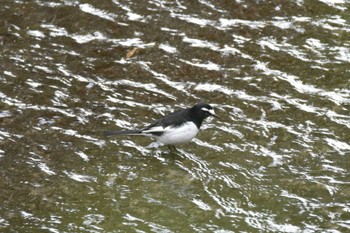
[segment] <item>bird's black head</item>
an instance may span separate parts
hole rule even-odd
[[[211,116],[218,117],[215,113],[213,108],[209,104],[203,103],[199,103],[195,105],[190,109],[190,110],[192,117],[196,121],[197,126],[200,126],[203,120],[206,118]]]

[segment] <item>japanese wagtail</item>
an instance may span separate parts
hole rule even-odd
[[[208,104],[203,103],[199,103],[190,108],[181,109],[169,114],[158,120],[146,127],[142,129],[131,130],[109,131],[105,131],[104,135],[108,136],[115,135],[139,135],[148,136],[156,139],[156,142],[151,143],[147,148],[160,147],[158,146],[168,145],[169,149],[175,148],[174,145],[183,144],[191,141],[197,134],[201,126],[204,119],[211,116],[218,117],[215,113],[213,108]]]

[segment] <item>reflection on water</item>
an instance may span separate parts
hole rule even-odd
[[[250,232],[346,232],[350,230],[350,182],[348,157],[350,153],[350,96],[348,70],[350,60],[349,25],[349,3],[345,1],[281,1],[252,3],[248,1],[150,1],[143,3],[116,0],[100,2],[86,1],[17,1],[4,3],[1,10],[0,29],[1,59],[0,88],[0,228],[7,232],[28,232],[42,230],[52,232]],[[100,132],[107,129],[130,129],[140,127],[178,108],[190,106],[202,100],[213,105],[221,116],[218,120],[207,120],[197,138],[190,143],[179,147],[179,154],[172,154],[166,148],[146,149],[150,139],[139,137],[101,137]]]

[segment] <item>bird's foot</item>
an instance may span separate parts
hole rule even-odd
[[[179,153],[180,151],[176,149],[177,148],[173,145],[168,145],[169,151],[173,153]]]

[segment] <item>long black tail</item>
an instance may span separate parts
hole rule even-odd
[[[103,135],[107,136],[118,135],[140,135],[142,134],[141,130],[119,130],[121,131],[115,130],[111,130],[113,131],[105,131],[104,130]]]

